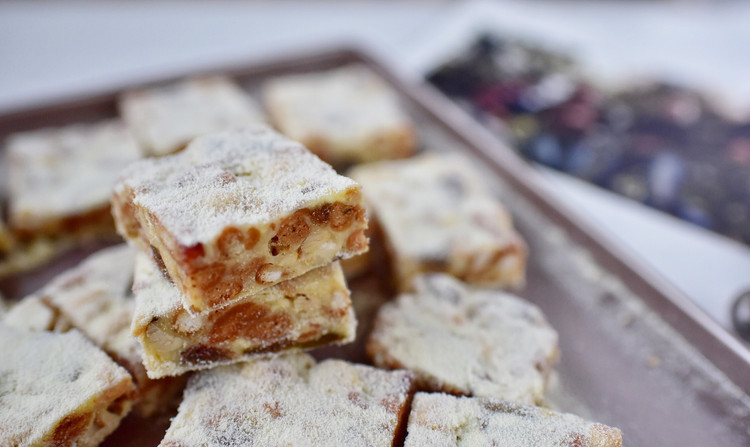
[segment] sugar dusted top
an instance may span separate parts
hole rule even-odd
[[[64,418],[78,409],[89,405],[111,386],[125,380],[130,381],[129,374],[75,330],[64,334],[45,332],[27,332],[0,325],[0,351],[2,355],[0,366],[0,445],[34,445]]]
[[[270,359],[214,369],[196,375],[192,379],[179,410],[161,445],[202,446],[263,446],[274,445],[297,446],[391,446],[399,418],[399,413],[407,398],[411,386],[410,375],[403,371],[390,372],[337,360],[328,360],[316,365],[312,357],[306,354],[291,354]]]
[[[213,240],[226,226],[261,225],[276,221],[298,209],[312,206],[359,187],[354,181],[340,175],[301,145],[286,138],[264,126],[260,125],[251,127],[207,135],[194,140],[183,152],[163,158],[144,160],[133,164],[123,171],[114,192],[120,194],[129,189],[134,193],[133,203],[144,208],[155,217],[178,242],[186,246]]]
[[[557,353],[557,333],[550,327],[539,309],[532,304],[509,294],[493,290],[474,289],[447,275],[437,274],[417,278],[415,282],[416,293],[400,295],[396,300],[383,306],[378,314],[370,345],[383,347],[385,354],[436,387],[466,394],[496,397],[524,403],[534,403],[542,399],[546,375]],[[370,348],[376,364],[383,363],[381,349]]]
[[[486,446],[541,447],[622,447],[622,435],[619,430],[600,424],[586,421],[574,415],[554,412],[543,408],[519,405],[489,398],[461,398],[443,394],[417,393],[414,399],[408,425],[408,435],[404,447],[453,447]]]
[[[212,132],[264,122],[258,106],[240,87],[228,78],[220,76],[209,76],[189,79],[166,86],[128,92],[121,98],[120,107],[124,118],[142,142],[155,155],[163,155],[176,151],[197,136]]]
[[[117,173],[130,163],[142,157],[142,151],[128,129],[117,119],[92,124],[44,129],[14,135],[9,138],[7,148],[11,218],[17,220],[57,218],[84,212],[108,205],[110,190]]]
[[[422,259],[443,259],[452,253],[469,253],[513,242],[517,237],[513,230],[510,217],[495,197],[491,195],[476,174],[467,160],[461,156],[428,154],[406,160],[386,161],[358,166],[350,171],[349,175],[356,181],[362,184],[365,198],[388,235],[391,244],[399,255]]]
[[[360,65],[351,65],[329,71],[314,73],[283,76],[269,80],[263,87],[265,98],[271,113],[276,115],[279,126],[285,134],[300,139],[316,136],[323,136],[339,146],[346,147],[366,136],[411,125],[410,120],[400,107],[397,96],[388,85],[366,66]]]
[[[136,340],[128,335],[134,306],[131,289],[136,251],[124,243],[94,253],[78,265],[58,275],[36,294],[71,321],[73,325],[99,346],[122,357],[127,356],[138,348]],[[113,347],[112,343],[121,340],[125,346]]]

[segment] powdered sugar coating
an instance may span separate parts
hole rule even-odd
[[[400,106],[397,95],[388,85],[367,67],[362,65],[351,65],[329,71],[281,76],[267,81],[263,86],[263,95],[266,107],[275,125],[285,135],[309,145],[311,150],[332,163],[373,161],[386,158],[401,158],[411,154],[415,148],[412,122]]]
[[[438,271],[449,273],[471,283],[518,286],[524,279],[526,249],[524,242],[514,230],[510,216],[496,198],[492,196],[465,158],[455,155],[426,154],[405,160],[382,162],[358,166],[349,171],[348,175],[363,186],[363,194],[368,206],[381,228],[393,257],[394,275],[401,290],[408,290],[415,276],[421,273]]]
[[[109,343],[118,338],[123,332],[128,335],[134,304],[131,289],[135,258],[135,250],[125,244],[98,251],[87,258],[77,266],[64,272],[56,277],[35,294],[66,317],[77,328],[96,344],[106,350]],[[131,338],[131,344],[137,348],[136,340]]]
[[[30,296],[25,298],[15,305],[4,315],[2,320],[5,325],[19,329],[23,329],[29,331],[49,331],[64,332],[70,328],[70,322],[59,314],[38,297],[34,296]]]
[[[539,403],[542,399],[547,376],[557,356],[557,333],[549,326],[541,312],[536,306],[512,295],[497,291],[470,288],[448,275],[428,275],[415,281],[415,294],[401,294],[396,300],[381,307],[368,343],[368,353],[376,365],[397,368],[405,368],[414,372],[421,388],[467,395],[495,397],[522,403]]]
[[[141,161],[133,164],[123,171],[115,188],[116,194],[122,194],[127,188],[134,193],[133,203],[148,210],[180,244],[187,246],[214,240],[226,227],[233,226],[261,225],[276,221],[298,209],[314,206],[332,195],[359,188],[355,182],[340,175],[301,145],[261,125],[250,128],[217,133],[195,139],[183,152],[172,156]]]
[[[191,380],[177,414],[160,446],[164,447],[215,446],[265,446],[274,445],[297,446],[391,446],[411,389],[410,375],[403,371],[390,372],[337,360],[329,360],[316,364],[311,356],[304,354],[290,354],[269,359],[219,368],[196,374]]]
[[[242,89],[229,79],[221,76],[212,76],[185,80],[171,85],[144,90],[132,91],[124,94],[120,102],[120,109],[124,119],[151,155],[165,155],[179,150],[196,137],[212,132],[250,125],[264,121],[258,106]]]
[[[59,128],[52,128],[17,134],[10,137],[7,144],[9,218],[12,227],[35,231],[41,228],[51,232],[56,220],[87,213],[100,208],[108,207],[111,188],[118,173],[131,162],[143,157],[142,150],[124,124],[118,120],[109,120],[91,124],[82,124]]]
[[[444,394],[417,393],[414,398],[408,424],[405,447],[453,447],[486,446],[529,447],[622,447],[622,435],[620,430],[596,423],[586,421],[575,415],[556,412],[542,408],[521,405],[490,398],[477,398],[457,397]]]
[[[55,445],[51,437],[57,425],[67,417],[106,409],[112,401],[133,394],[131,379],[127,372],[75,330],[62,334],[46,332],[28,332],[0,325],[0,350],[3,355],[0,367],[0,445]],[[96,445],[119,424],[119,419],[127,413],[130,403],[124,402],[125,407],[117,415],[110,412],[101,414],[105,432],[98,430],[89,434],[93,437],[74,439],[75,445]]]
[[[23,302],[36,299],[44,303],[50,312],[54,313],[80,331],[130,372],[142,395],[135,410],[144,417],[164,408],[180,389],[180,384],[169,384],[164,381],[155,381],[148,378],[142,360],[142,348],[130,331],[135,304],[131,289],[133,280],[136,250],[124,244],[95,252],[77,266],[58,275],[33,296],[25,298]]]

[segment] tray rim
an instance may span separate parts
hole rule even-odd
[[[287,51],[274,57],[203,68],[155,78],[147,82],[124,83],[102,92],[59,98],[46,104],[37,103],[0,114],[0,136],[38,126],[27,127],[23,123],[36,118],[86,107],[108,106],[123,90],[162,84],[188,77],[220,73],[230,77],[261,76],[265,73],[291,71],[299,67],[346,61],[363,63],[380,75],[401,95],[424,113],[443,125],[445,131],[465,145],[468,150],[485,162],[495,175],[500,176],[557,225],[561,227],[574,242],[589,251],[596,261],[608,271],[618,277],[650,309],[684,338],[746,394],[750,395],[750,350],[693,302],[673,284],[647,266],[645,262],[570,206],[557,201],[539,172],[522,160],[515,152],[451,100],[425,81],[421,82],[408,81],[366,49],[356,44],[336,47],[308,48],[303,51]]]

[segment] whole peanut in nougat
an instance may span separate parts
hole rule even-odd
[[[364,234],[367,225],[359,184],[340,175],[301,145],[286,138],[264,126],[211,134],[194,140],[183,152],[171,156],[137,162],[122,172],[114,190],[113,211],[119,233],[149,253],[166,276],[182,293],[184,307],[192,313],[223,307],[244,295],[255,293],[271,285],[288,280],[340,258],[346,258],[367,250],[367,239]]]

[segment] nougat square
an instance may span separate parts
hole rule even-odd
[[[126,92],[120,99],[119,107],[124,120],[150,155],[160,156],[176,152],[185,147],[192,139],[205,134],[259,123],[265,121],[258,106],[238,85],[228,78],[221,76],[209,76],[189,79],[169,85]]]
[[[129,374],[76,330],[61,334],[50,332],[32,332],[13,328],[0,324],[0,351],[2,355],[0,368],[0,445],[7,446],[68,445],[96,446],[118,426],[121,420],[130,410],[136,393]]]
[[[54,236],[76,234],[83,232],[112,232],[113,226],[110,210],[110,193],[117,174],[130,163],[142,157],[142,150],[124,124],[118,120],[109,120],[91,124],[80,124],[59,128],[51,128],[10,135],[6,147],[6,157],[8,180],[8,216],[10,229],[21,239],[28,239],[40,235]]]
[[[131,332],[135,304],[132,289],[136,251],[128,245],[123,244],[95,252],[77,266],[58,275],[33,296],[25,298],[22,302],[38,300],[44,303],[58,318],[81,332],[96,345],[105,351],[131,374],[138,390],[138,399],[133,410],[144,418],[174,407],[175,401],[186,382],[186,377],[167,378],[159,380],[150,379],[143,364],[141,346]]]
[[[404,447],[455,447],[459,438],[460,445],[473,446],[551,447],[566,446],[622,447],[622,431],[602,424],[587,421],[575,415],[556,412],[549,409],[512,403],[492,398],[479,398],[459,397],[438,393],[415,393],[407,428],[408,433]]]
[[[359,184],[339,174],[301,145],[286,138],[264,126],[251,128],[217,133],[195,139],[183,152],[171,156],[135,162],[122,173],[114,190],[113,209],[118,231],[153,256],[156,263],[182,292],[183,306],[192,314],[226,305],[241,296],[256,293],[266,287],[295,277],[340,258],[347,258],[367,250],[366,219]]]
[[[327,360],[317,364],[311,356],[301,353],[218,368],[196,374],[185,391],[185,397],[160,446],[207,447],[231,445],[254,446],[282,445],[287,446],[309,446],[390,447],[396,445],[399,433],[405,423],[411,392],[411,376],[405,371],[386,371],[338,360]]]
[[[179,290],[166,279],[148,256],[140,253],[137,260],[135,280],[136,306],[132,329],[143,347],[145,364],[150,377],[162,377],[246,360],[260,354],[300,348],[308,348],[334,343],[341,344],[353,341],[356,331],[356,323],[347,286],[339,263],[333,263],[313,270],[300,276],[264,289],[222,308],[191,316],[182,306]]]
[[[337,166],[353,163],[369,162],[385,159],[409,157],[416,149],[416,136],[412,121],[403,110],[394,91],[380,78],[367,67],[359,65],[352,65],[329,71],[279,77],[267,81],[263,87],[263,99],[271,121],[282,133],[293,139],[301,142],[327,162]]]
[[[453,394],[492,397],[529,404],[542,403],[548,377],[558,357],[558,336],[539,309],[530,302],[503,292],[469,287],[449,275],[435,274],[417,278],[414,293],[403,294],[380,308],[367,344],[367,352],[375,366],[411,370],[415,375],[420,390],[449,392]]]
[[[406,160],[378,162],[353,168],[348,175],[362,185],[365,198],[373,220],[377,221],[390,257],[394,280],[399,290],[408,290],[414,278],[420,274],[432,272],[448,273],[467,282],[481,285],[518,287],[524,283],[527,251],[525,243],[514,229],[510,215],[479,179],[479,175],[462,156],[428,154]]]

